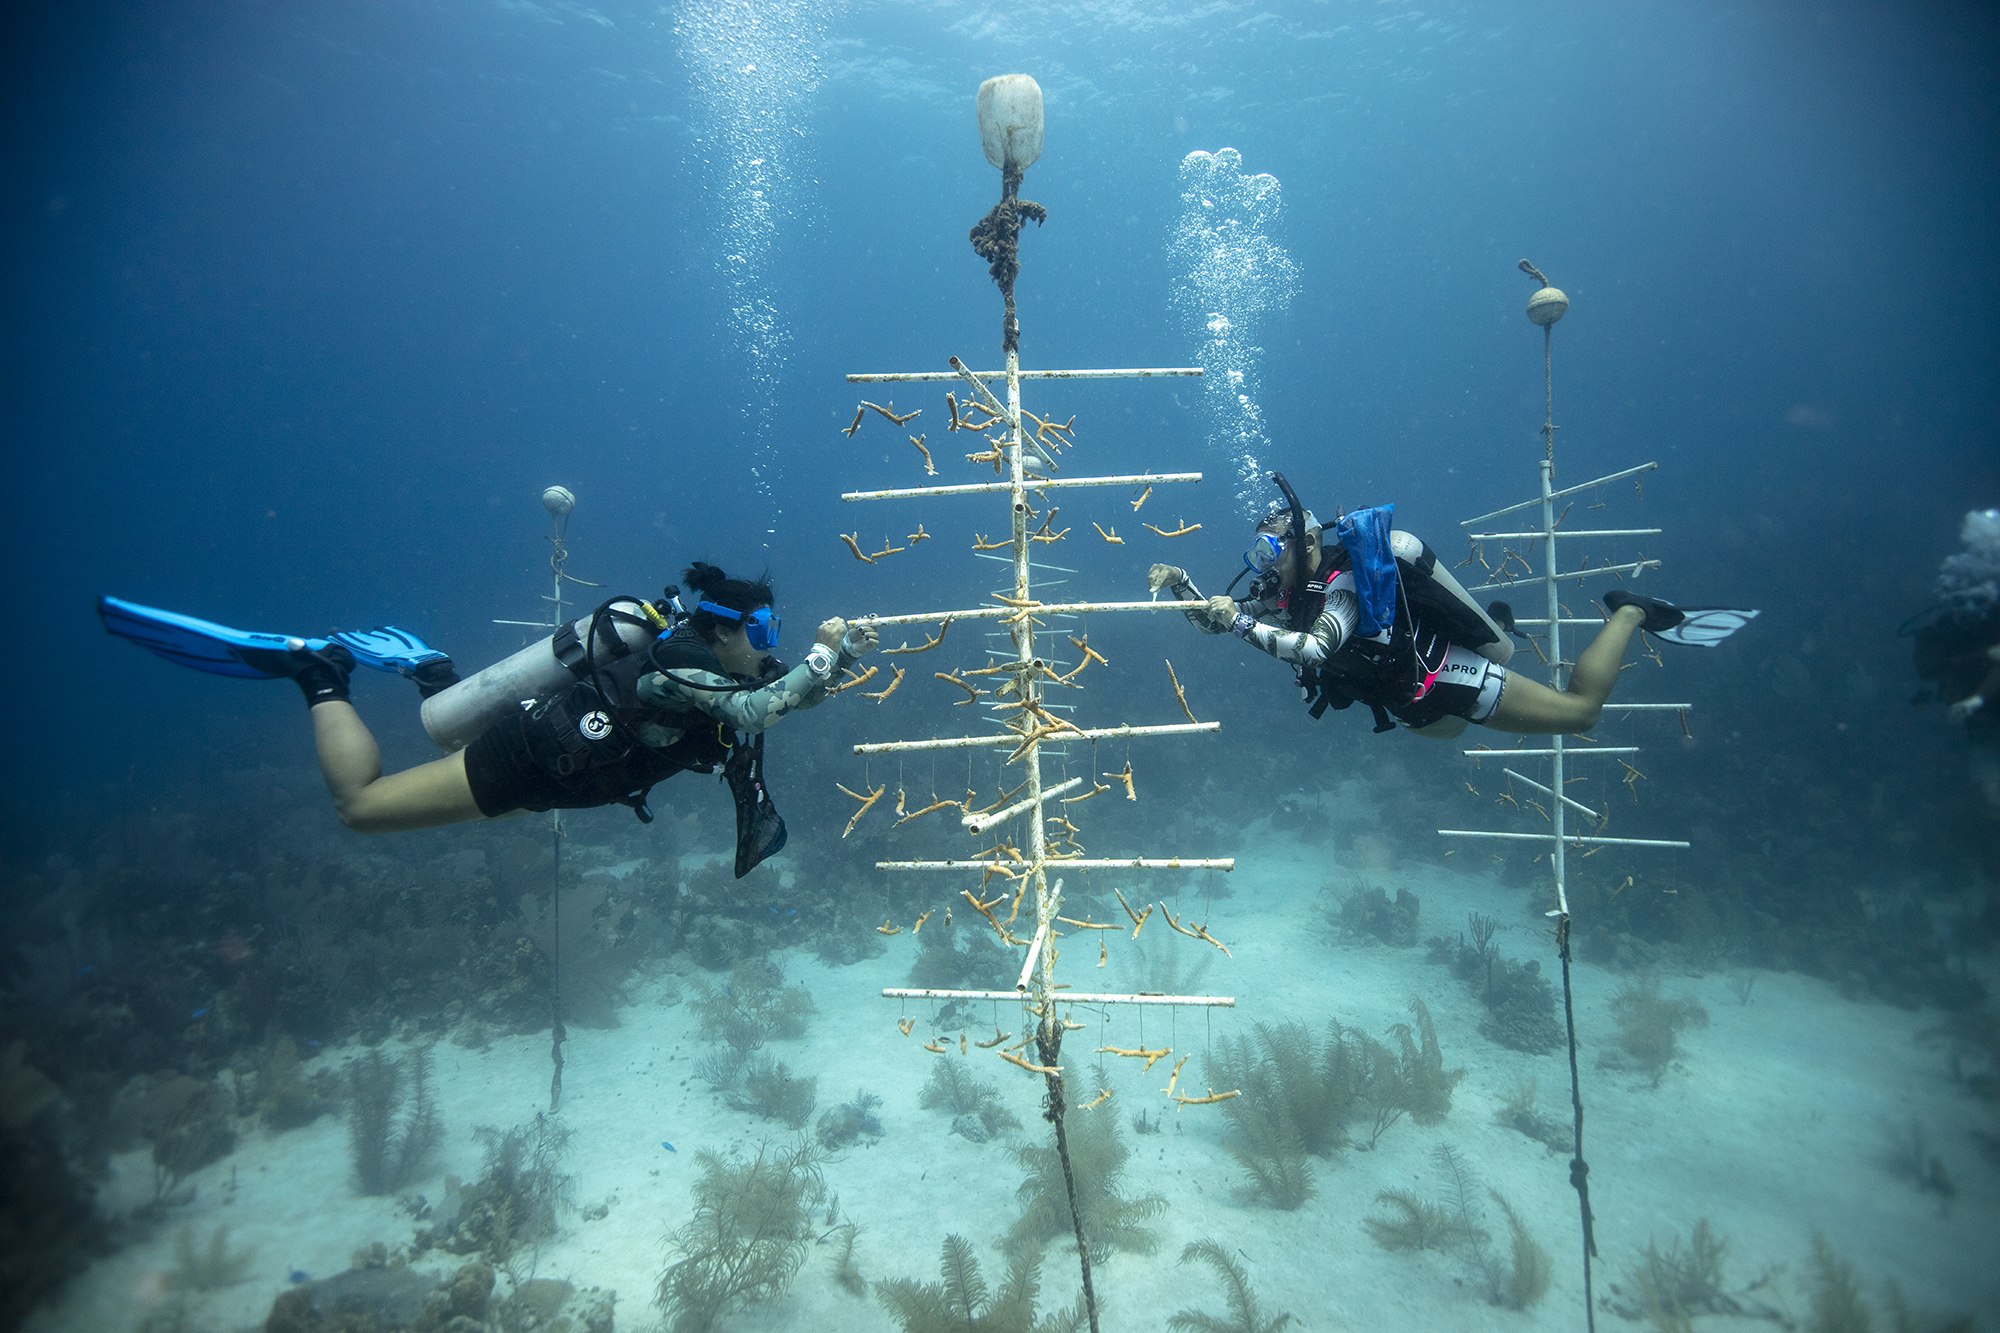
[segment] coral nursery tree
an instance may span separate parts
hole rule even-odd
[[[1086,729],[1068,721],[1047,691],[1068,688],[1087,667],[1111,668],[1085,637],[1068,636],[1081,658],[1065,674],[1055,621],[1082,613],[1171,611],[1174,602],[1042,602],[1034,595],[1032,550],[1064,540],[1067,529],[1055,529],[1055,490],[1111,486],[1131,488],[1141,505],[1154,486],[1200,480],[1199,472],[1057,479],[1058,457],[1075,445],[1073,423],[1040,418],[1022,405],[1022,382],[1042,378],[1090,379],[1201,374],[1200,370],[1023,371],[1013,293],[1021,223],[1046,220],[1045,210],[1018,197],[1024,173],[1041,154],[1041,90],[1025,75],[987,80],[977,98],[981,135],[989,161],[1002,172],[1002,199],[973,232],[973,244],[1003,292],[1003,371],[974,372],[953,356],[950,371],[848,376],[856,384],[948,382],[946,432],[973,430],[988,447],[966,457],[977,468],[990,463],[1001,480],[846,493],[842,500],[862,501],[956,495],[994,495],[1008,502],[1009,539],[973,542],[979,551],[1005,551],[1012,575],[1010,590],[975,608],[862,618],[854,623],[884,628],[937,625],[923,644],[887,650],[888,657],[937,651],[955,622],[997,623],[1005,650],[932,675],[997,713],[1003,730],[974,736],[856,745],[857,755],[1005,749],[1001,795],[989,804],[940,800],[911,812],[898,792],[898,824],[953,809],[963,832],[991,845],[967,856],[877,863],[882,870],[975,874],[979,888],[959,894],[1005,947],[1023,952],[1015,991],[891,989],[893,997],[1005,1000],[1025,1004],[1025,1031],[1012,1046],[991,1042],[999,1058],[1041,1080],[1055,1171],[1077,1252],[1089,1325],[1098,1329],[1092,1258],[1066,1119],[1071,1108],[1062,1073],[1063,1041],[1074,1004],[1228,1004],[1225,998],[1083,994],[1062,990],[1054,980],[1061,920],[1076,934],[1110,926],[1063,916],[1063,881],[1049,871],[1145,867],[1233,869],[1233,860],[1085,858],[1071,814],[1080,802],[1117,789],[1136,801],[1134,770],[1045,784],[1041,763],[1048,748],[1109,738],[1218,730],[1219,724],[1197,722],[1168,663],[1165,672],[1188,719],[1183,723]],[[1170,929],[1223,948],[1205,929],[1157,905],[1125,906],[1136,924],[1157,910]],[[852,438],[873,412],[903,432],[920,411],[901,413],[863,400],[845,433]],[[864,772],[850,833],[883,797],[887,784],[870,789]],[[855,558],[869,565],[908,550],[888,545],[872,555],[861,550],[858,533],[841,537]],[[885,702],[901,687],[909,668],[891,664],[892,679],[869,696]],[[924,435],[908,435],[928,474],[938,473]],[[1227,1092],[1179,1096],[1183,1105],[1222,1100]],[[880,672],[873,666],[839,686],[850,689]],[[1194,530],[1184,525],[1154,530],[1169,538]],[[948,651],[961,651],[969,635],[962,630]],[[1005,382],[1005,401],[987,386]]]

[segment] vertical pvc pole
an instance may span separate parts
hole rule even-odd
[[[1552,459],[1545,457],[1540,466],[1542,528],[1549,631],[1550,683],[1559,692],[1565,688],[1558,576],[1558,557],[1554,540],[1555,524],[1553,504]],[[1562,840],[1565,832],[1565,809],[1561,800],[1553,800],[1550,818],[1557,841],[1553,845],[1551,860],[1557,910],[1567,916],[1565,844]],[[1558,734],[1551,738],[1553,774],[1551,786],[1559,797],[1564,791],[1564,735]]]
[[[1032,583],[1025,467],[1025,419],[1022,415],[1018,352],[1010,349],[1006,354],[1008,408],[1014,420],[1010,460],[1012,483],[1015,599],[1024,603],[1030,599]],[[1052,939],[1053,916],[1043,866],[1046,860],[1046,834],[1040,804],[1043,789],[1038,742],[1030,745],[1022,762],[1027,766],[1025,801],[1029,802],[1028,861],[1034,867],[1031,886],[1035,899],[1037,932]],[[1044,949],[1034,977],[1033,995],[1038,1013],[1045,1022],[1051,1016],[1052,972],[1055,949]],[[1027,663],[1035,658],[1035,634],[1031,617],[1014,626],[1017,661]],[[1017,677],[1023,701],[1039,699],[1042,689],[1040,681],[1024,672]],[[1022,710],[1023,725],[1034,726],[1033,715]]]

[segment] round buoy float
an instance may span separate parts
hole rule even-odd
[[[1546,328],[1561,319],[1568,309],[1569,300],[1561,290],[1551,286],[1542,286],[1533,293],[1526,307],[1526,315],[1535,325]]]
[[[551,486],[542,493],[542,502],[546,510],[558,518],[566,516],[572,511],[575,505],[575,496],[564,486]]]

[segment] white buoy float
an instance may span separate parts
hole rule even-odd
[[[1041,156],[1043,140],[1043,98],[1038,83],[1028,74],[1010,74],[987,79],[978,87],[976,109],[983,151],[990,164],[1004,172],[1022,173]]]

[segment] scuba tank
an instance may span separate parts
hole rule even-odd
[[[423,724],[432,741],[448,754],[463,749],[490,726],[528,702],[590,677],[594,671],[651,646],[659,634],[671,631],[672,623],[652,604],[635,597],[619,597],[535,643],[425,700],[421,710]],[[680,609],[672,588],[664,604],[670,614]]]

